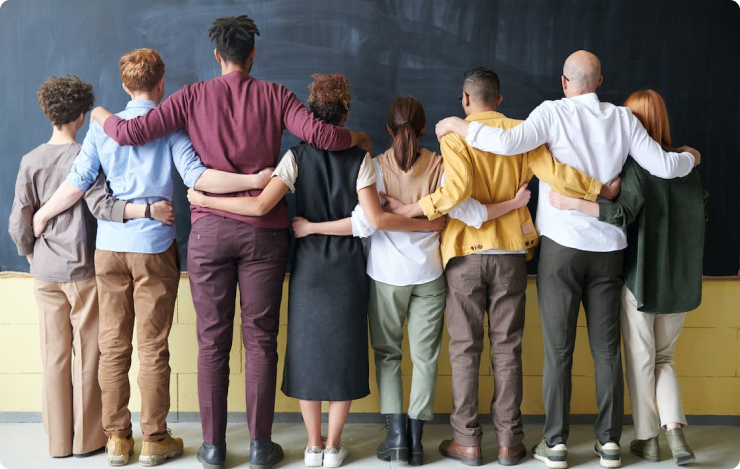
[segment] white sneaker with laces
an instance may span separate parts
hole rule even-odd
[[[307,446],[304,453],[304,460],[305,466],[310,467],[320,467],[323,465],[324,451],[321,447],[317,446]]]
[[[340,448],[338,450],[336,447],[332,446],[327,447],[324,451],[324,459],[323,463],[324,467],[328,467],[335,468],[340,467],[348,455],[348,451],[344,444],[340,444]]]

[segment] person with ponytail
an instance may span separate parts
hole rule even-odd
[[[318,234],[353,235],[365,238],[368,249],[367,272],[371,279],[369,306],[370,337],[375,356],[376,376],[380,397],[381,413],[387,415],[388,431],[385,441],[378,446],[377,457],[385,461],[405,461],[414,466],[423,464],[422,437],[424,422],[433,418],[438,362],[447,292],[439,234],[434,232],[393,232],[374,229],[367,220],[363,207],[358,206],[350,218],[333,222],[316,223],[297,217],[292,224],[297,238]],[[374,159],[378,189],[385,199],[413,203],[437,190],[444,183],[444,165],[441,155],[420,146],[420,138],[426,130],[425,113],[421,103],[412,96],[398,97],[392,102],[386,120],[386,130],[393,140],[390,148]],[[478,228],[489,218],[489,210],[502,214],[525,205],[529,199],[529,192],[524,186],[514,199],[487,207],[470,198],[450,212],[451,217]],[[413,370],[408,410],[404,411],[403,387],[401,367],[403,348],[404,322],[407,326]]]
[[[369,287],[366,272],[366,261],[361,240],[351,237],[351,230],[347,236],[317,236],[301,237],[296,240],[290,279],[287,342],[282,390],[288,396],[298,399],[308,435],[308,443],[304,452],[304,463],[310,467],[339,467],[348,455],[347,449],[341,442],[341,435],[352,401],[369,395],[368,373],[367,316]],[[382,209],[375,184],[376,176],[370,154],[358,148],[341,151],[326,151],[303,143],[288,150],[277,166],[270,182],[258,197],[214,198],[190,190],[188,197],[192,204],[247,216],[260,216],[268,212],[290,191],[296,193],[296,212],[298,216],[323,221],[343,219],[351,214],[358,202],[373,229],[406,231],[415,230],[440,231],[446,223],[406,218],[386,212]],[[350,98],[348,81],[342,74],[314,75],[308,103],[312,113],[327,124],[342,126],[349,115]],[[321,401],[329,401],[329,417],[327,439],[323,440],[321,432]],[[256,233],[265,242],[275,235],[270,230]]]
[[[687,312],[696,309],[701,301],[705,223],[704,201],[706,197],[696,167],[685,177],[665,180],[651,175],[630,157],[623,167],[621,193],[613,204],[589,202],[568,197],[555,192],[550,192],[550,202],[556,209],[580,211],[604,221],[627,228],[627,244],[624,261],[624,286],[622,290],[620,323],[625,353],[626,376],[630,397],[636,439],[630,443],[630,452],[647,461],[660,461],[659,425],[665,430],[669,446],[676,464],[683,465],[694,461],[695,457],[685,439],[682,428],[687,425],[673,359],[676,346]],[[624,104],[644,126],[651,138],[660,144],[664,151],[673,151],[666,107],[663,98],[652,89],[633,93]]]

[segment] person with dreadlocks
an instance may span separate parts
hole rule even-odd
[[[263,217],[251,217],[197,206],[192,212],[192,226],[188,246],[188,272],[197,319],[196,326],[199,349],[198,364],[198,394],[204,443],[198,452],[198,459],[210,468],[223,468],[226,455],[226,428],[229,357],[233,336],[235,287],[239,286],[245,363],[246,410],[251,440],[249,466],[268,469],[283,458],[282,448],[271,441],[277,368],[277,338],[282,290],[289,244],[287,206],[282,199]],[[215,19],[209,30],[209,37],[215,44],[214,54],[221,67],[221,76],[184,87],[146,115],[128,120],[118,118],[102,108],[96,108],[93,117],[103,125],[106,133],[121,145],[141,145],[180,129],[189,133],[193,147],[207,167],[230,172],[250,174],[278,163],[282,131],[286,129],[309,144],[321,149],[340,151],[359,144],[369,147],[368,135],[325,123],[306,110],[294,94],[282,85],[256,79],[250,73],[255,57],[254,43],[259,31],[252,18],[242,15]],[[258,189],[233,195],[258,195]]]
[[[298,399],[309,440],[304,453],[304,463],[310,467],[339,467],[347,456],[347,448],[340,443],[341,435],[352,401],[369,395],[368,373],[367,317],[369,286],[362,242],[350,234],[345,236],[317,235],[297,238],[290,279],[287,345],[282,390],[288,396]],[[440,230],[445,226],[444,218],[432,222],[422,219],[411,219],[385,212],[381,207],[376,187],[376,175],[370,154],[358,148],[337,152],[325,151],[304,143],[290,149],[281,160],[265,190],[257,197],[225,198],[209,197],[190,190],[188,197],[192,204],[250,216],[258,216],[269,211],[289,191],[296,193],[296,216],[323,222],[345,219],[351,214],[358,201],[374,229],[394,231]],[[329,124],[343,125],[349,114],[350,95],[347,78],[340,74],[314,75],[309,102],[310,111]],[[327,438],[324,443],[321,433],[321,401],[329,401],[329,418]]]

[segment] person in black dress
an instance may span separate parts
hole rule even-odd
[[[339,467],[349,453],[339,439],[352,401],[369,395],[368,374],[367,314],[369,281],[366,272],[366,260],[359,238],[317,234],[296,239],[290,282],[288,313],[288,339],[282,389],[287,396],[298,399],[309,438],[303,459],[307,466]],[[195,191],[189,191],[188,199],[193,204],[250,216],[259,216],[267,212],[289,191],[296,193],[296,216],[320,222],[348,218],[358,201],[374,229],[393,231],[442,230],[444,222],[407,218],[383,212],[375,186],[376,178],[370,154],[356,147],[340,152],[326,151],[301,143],[283,156],[270,182],[259,196],[231,198],[209,197]],[[350,96],[347,78],[340,74],[314,75],[308,105],[317,117],[333,125],[344,125],[349,113]],[[321,435],[321,401],[329,401],[329,426],[325,444]]]

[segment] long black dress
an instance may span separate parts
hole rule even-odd
[[[368,290],[369,285],[366,273],[366,260],[360,239],[349,236],[310,235],[296,240],[290,279],[288,314],[288,336],[282,390],[286,396],[305,400],[344,401],[358,399],[369,395],[367,325]],[[365,152],[357,148],[339,152],[321,151],[304,143],[291,149],[295,157],[298,173],[295,189],[296,199],[296,214],[314,222],[332,221],[350,216],[358,201],[356,186],[359,171]]]

